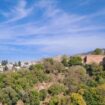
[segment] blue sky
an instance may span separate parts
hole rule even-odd
[[[89,51],[99,47],[100,48],[105,48],[105,0],[0,0],[0,60],[4,59],[13,60],[31,60],[38,59],[43,57],[54,56],[64,54],[74,54]]]

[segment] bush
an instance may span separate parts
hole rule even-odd
[[[90,89],[86,89],[84,93],[84,95],[83,95],[87,105],[105,105],[105,99],[101,94],[100,96],[100,92],[98,92],[96,88],[88,88]]]
[[[68,62],[70,66],[75,65],[81,65],[82,63],[82,58],[78,56],[72,56],[74,57],[70,57],[70,58],[69,62]]]
[[[70,101],[70,97],[68,96],[64,96],[60,97],[58,96],[54,96],[50,99],[49,104],[50,105],[71,105]]]
[[[77,93],[72,93],[71,96],[71,104],[74,105],[86,105],[85,101],[81,95]]]
[[[5,105],[7,104],[8,105],[16,105],[17,102],[19,97],[15,90],[13,88],[9,87],[5,88],[4,87],[1,91],[0,89],[0,102],[4,103],[2,104]]]
[[[34,105],[40,105],[39,93],[36,91],[31,91],[29,92],[29,96],[30,102],[27,104]]]
[[[47,95],[47,91],[44,89],[42,90],[40,90],[39,94],[41,102],[42,101],[44,101],[44,99],[45,99]]]
[[[92,64],[87,66],[86,69],[87,67],[87,73],[91,76],[92,76],[95,75],[93,76],[97,75],[101,75],[103,72],[103,66],[101,65],[97,65],[99,64],[92,63]]]
[[[57,95],[62,93],[66,91],[66,89],[64,85],[59,84],[55,84],[51,86],[48,90],[49,94],[53,95]]]
[[[103,53],[102,49],[98,48],[96,48],[93,52],[92,54],[98,55],[103,54]]]
[[[80,85],[84,83],[85,85],[86,81],[87,83],[88,77],[86,73],[86,69],[84,67],[80,66],[74,66],[70,67],[70,68],[65,76],[64,81],[64,83],[68,88],[70,92],[76,92],[80,86]]]
[[[43,64],[44,66],[45,73],[52,73],[57,74],[63,71],[65,68],[63,64],[57,61],[55,61],[51,59],[52,60],[48,59],[50,60],[46,59],[48,60],[44,60]]]
[[[56,96],[55,96],[51,98],[49,102],[49,105],[58,105],[59,103],[59,98]]]
[[[88,80],[87,82],[87,86],[94,87],[98,86],[97,85],[97,82],[94,80]]]
[[[64,66],[68,67],[68,60],[69,60],[67,56],[65,54],[62,58],[62,61],[61,61]]]
[[[42,64],[34,64],[36,65],[31,65],[29,68],[29,70],[43,70],[44,68]]]

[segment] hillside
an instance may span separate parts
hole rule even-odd
[[[101,49],[100,48],[96,48],[95,50],[83,53],[77,55],[92,55],[90,54],[97,55],[105,55],[105,48]],[[98,51],[97,52],[97,50],[98,50]]]
[[[36,64],[30,65],[30,67],[25,69],[21,68],[21,70],[13,72],[14,71],[8,71],[0,73],[0,99],[1,105],[105,105],[105,94],[103,94],[105,91],[105,63],[104,61],[100,63],[97,64],[93,63],[84,63],[80,56],[71,56],[73,57],[63,56],[64,57],[59,56],[58,58],[62,58],[61,60],[57,59],[47,58]],[[99,55],[90,55],[93,56],[101,56]]]

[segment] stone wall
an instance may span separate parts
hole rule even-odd
[[[105,55],[84,55],[80,57],[83,59],[83,64],[84,62],[85,64],[84,59],[86,59],[86,64],[89,64],[94,63],[98,64],[102,63],[104,58],[105,58]]]

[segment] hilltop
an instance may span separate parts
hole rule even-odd
[[[84,53],[77,54],[80,55],[105,55],[105,48],[101,49],[102,48],[96,48],[95,50]]]
[[[78,56],[82,58],[82,61],[83,63],[85,58],[86,60],[86,62],[84,63],[90,64],[95,63],[99,64],[100,63],[104,60],[105,54],[105,49],[96,48],[95,50],[84,53],[82,53],[70,56],[66,55],[61,55],[53,57],[51,58],[57,61],[61,62],[63,58],[70,59],[70,57],[74,56]]]

